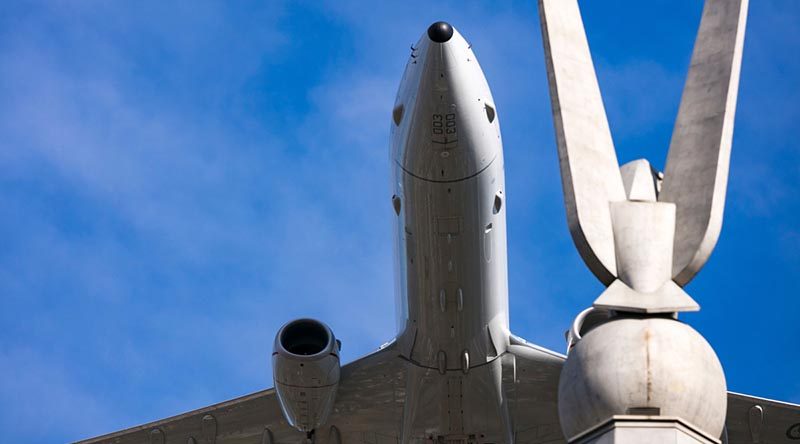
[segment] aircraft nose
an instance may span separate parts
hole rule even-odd
[[[396,163],[412,176],[432,182],[456,182],[473,177],[482,171],[501,154],[501,140],[491,93],[482,70],[469,44],[455,27],[448,23],[439,21],[429,26],[413,47],[401,83],[392,116],[392,156]]]
[[[433,42],[440,43],[444,43],[450,40],[454,32],[452,27],[448,22],[439,21],[434,23],[428,28],[427,32],[428,36]]]

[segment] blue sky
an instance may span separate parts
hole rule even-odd
[[[275,330],[293,317],[312,316],[329,323],[343,343],[346,362],[369,352],[395,334],[388,154],[389,114],[410,46],[434,20],[450,20],[472,43],[494,93],[505,143],[512,331],[536,343],[563,352],[563,332],[576,313],[603,290],[579,259],[566,228],[536,7],[534,1],[273,2],[5,2],[0,7],[0,412],[4,440],[19,443],[66,442],[145,422],[271,386],[269,356]],[[800,403],[800,290],[800,184],[800,85],[800,4],[795,0],[758,0],[751,5],[724,228],[714,256],[688,289],[704,310],[682,317],[713,343],[726,370],[730,389]],[[621,162],[643,157],[662,168],[702,6],[701,2],[610,0],[583,3],[584,16]]]

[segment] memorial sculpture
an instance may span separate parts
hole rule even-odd
[[[614,442],[619,443],[715,442],[724,437],[728,397],[723,369],[712,347],[694,329],[678,320],[678,313],[698,311],[700,307],[683,289],[707,262],[719,238],[722,223],[748,5],[748,0],[706,0],[664,172],[659,172],[644,158],[619,167],[577,0],[539,0],[539,8],[568,224],[574,243],[587,266],[607,288],[574,323],[568,334],[569,352],[559,380],[559,415],[563,433],[570,443]]]

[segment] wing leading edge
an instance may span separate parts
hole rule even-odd
[[[342,440],[375,444],[396,441],[397,418],[402,414],[402,393],[395,389],[403,381],[404,365],[390,346],[351,363],[342,368],[342,378],[333,412],[328,422],[336,425],[325,430],[327,436],[309,437],[291,427],[284,418],[274,389],[269,389],[165,419],[94,438],[77,442],[76,444],[165,444],[169,443],[206,444],[264,444],[301,443],[313,438],[313,442],[329,442],[339,444]],[[380,435],[391,440],[379,439]]]
[[[242,443],[246,442],[271,444],[279,442],[299,442],[304,435],[290,427],[282,417],[274,389],[269,389],[172,417],[113,433],[77,442],[77,444],[161,444],[176,442],[191,444],[200,443]]]
[[[331,444],[352,443],[375,444],[397,444],[403,441],[418,441],[417,436],[402,437],[406,402],[410,391],[421,388],[410,383],[409,377],[417,373],[408,370],[417,365],[401,358],[395,343],[342,367],[342,379],[329,425],[316,432],[318,436],[308,436],[292,428],[283,418],[274,389],[269,389],[158,421],[79,442],[75,444],[259,444],[308,443]],[[502,369],[501,378],[513,441],[517,444],[565,443],[559,424],[557,402],[558,381],[565,356],[539,347],[512,336],[506,353],[499,357]],[[800,405],[758,398],[731,392],[728,396],[727,442],[734,444],[745,443],[779,443],[791,444],[800,441]],[[484,444],[478,437],[465,436],[453,444]]]
[[[732,444],[751,443],[789,444],[800,442],[800,405],[754,397],[737,393],[729,392],[728,397],[728,407],[726,423],[728,442]]]
[[[425,440],[432,436],[444,436],[455,444],[483,444],[486,439],[468,434],[459,438],[438,427],[431,429],[428,424],[441,407],[429,393],[437,384],[421,385],[411,381],[423,371],[425,380],[440,379],[444,381],[453,380],[453,375],[440,375],[436,369],[426,369],[400,356],[395,342],[387,347],[343,367],[342,376],[333,411],[326,426],[315,431],[316,436],[309,436],[294,429],[283,418],[275,391],[270,389],[161,420],[83,441],[75,444],[165,444],[169,443],[206,444],[267,444],[300,443],[339,444],[343,443],[384,444]],[[493,374],[502,380],[504,402],[509,415],[507,422],[513,440],[522,443],[548,443],[563,442],[558,422],[557,405],[557,385],[563,356],[512,338],[507,352],[497,358],[495,367],[502,370]],[[463,388],[463,401],[485,405],[476,407],[490,411],[488,406],[493,402],[481,396],[472,396],[484,390],[483,384],[472,386],[467,383]],[[411,415],[405,407],[407,403],[424,406]],[[499,422],[505,419],[485,417],[484,422]]]

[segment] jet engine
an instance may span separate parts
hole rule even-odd
[[[302,432],[309,432],[326,423],[333,406],[340,377],[339,344],[328,326],[314,319],[299,319],[286,324],[277,332],[272,357],[274,382],[277,395],[284,417],[290,425]]]

